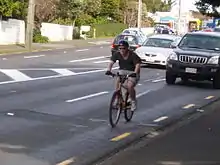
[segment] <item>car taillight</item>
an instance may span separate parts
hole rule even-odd
[[[113,43],[111,47],[114,48],[115,46]]]
[[[137,49],[139,47],[141,47],[141,45],[137,45]]]

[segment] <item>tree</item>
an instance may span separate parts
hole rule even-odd
[[[198,1],[194,4],[198,7],[197,8],[202,14],[213,17],[220,17],[220,1],[218,0],[200,0]]]
[[[72,20],[72,23],[75,23],[75,21],[84,11],[86,6],[86,2],[83,0],[60,0],[58,4],[58,17],[62,18],[63,19],[68,19]]]
[[[14,11],[16,11],[19,7],[19,5],[18,1],[15,1],[15,2],[12,0],[0,0],[0,18],[1,20],[3,16],[7,17],[11,17]]]
[[[55,18],[56,6],[57,1],[55,0],[36,0],[35,3],[36,7],[35,8],[35,18],[36,28],[40,29],[41,23],[45,21],[45,22],[49,22]]]
[[[84,9],[87,14],[91,16],[95,17],[100,14],[102,5],[101,1],[103,0],[95,0],[97,1],[91,0],[86,0],[85,3],[85,9]]]
[[[119,10],[120,0],[101,0],[101,11],[100,15],[103,16],[109,17],[115,20],[116,18],[116,21],[119,17]]]

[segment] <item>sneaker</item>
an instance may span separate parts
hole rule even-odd
[[[135,111],[136,109],[136,101],[133,101],[132,99],[131,104],[131,111]]]

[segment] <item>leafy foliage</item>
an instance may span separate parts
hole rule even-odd
[[[220,1],[218,0],[200,0],[198,1],[194,4],[198,7],[197,8],[202,14],[215,17],[220,17]]]

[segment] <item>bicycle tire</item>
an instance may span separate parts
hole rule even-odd
[[[127,108],[129,106],[128,97],[129,99],[129,94],[127,91],[126,96],[126,101],[125,99],[126,103],[126,108],[124,111],[124,117],[127,122],[130,122],[133,116],[134,112],[135,111],[131,111],[131,108]],[[130,116],[129,114],[130,112]]]
[[[109,119],[110,125],[114,128],[117,124],[119,121],[122,109],[122,106],[120,102],[119,104],[119,108],[118,112],[119,111],[116,118],[116,119],[115,123],[112,116],[113,115],[113,111],[116,111],[112,108],[114,108],[113,105],[114,102],[118,95],[119,100],[118,98],[118,102],[121,98],[122,99],[119,91],[115,91],[112,96],[109,109]]]

